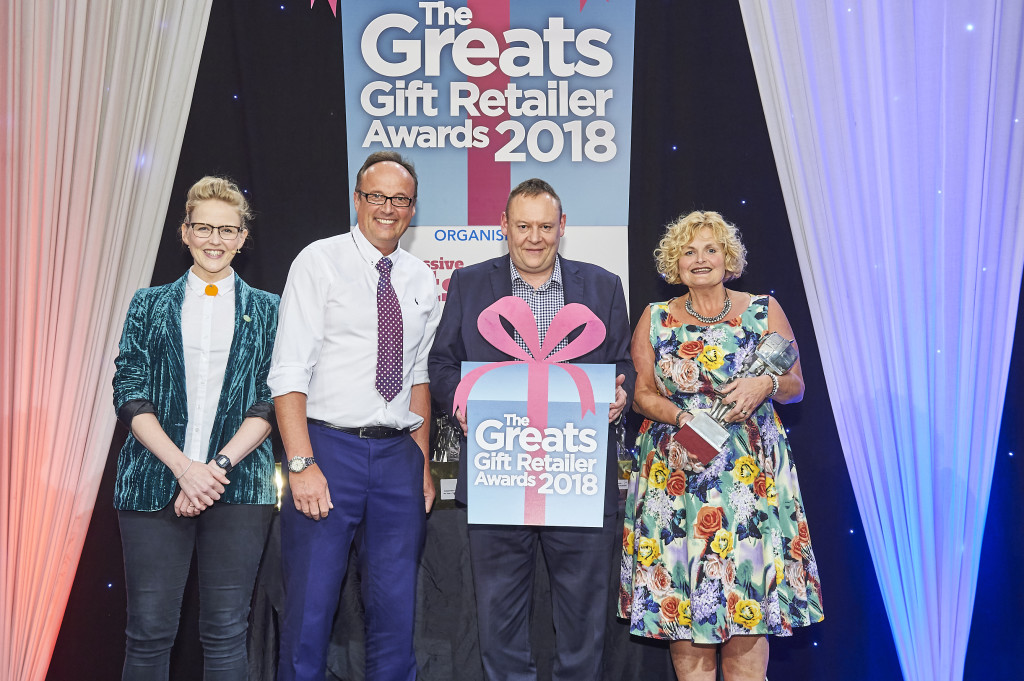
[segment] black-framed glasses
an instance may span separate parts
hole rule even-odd
[[[376,205],[383,205],[390,200],[394,208],[406,208],[412,206],[415,201],[415,197],[399,196],[388,196],[381,193],[369,193],[358,190],[356,190],[367,202]]]
[[[225,241],[231,241],[237,239],[242,229],[237,226],[228,225],[220,226],[216,226],[205,223],[195,222],[197,223],[188,223],[195,235],[201,238],[207,238],[212,236],[215,229],[218,232],[221,239]]]

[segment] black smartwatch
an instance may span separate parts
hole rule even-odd
[[[233,468],[231,461],[226,455],[220,454],[214,458],[215,464],[224,469],[225,473],[229,473]]]

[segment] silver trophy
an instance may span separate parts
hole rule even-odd
[[[722,449],[729,438],[724,419],[726,414],[733,408],[733,404],[724,402],[723,395],[718,388],[716,398],[710,410],[695,411],[693,418],[681,427],[674,438],[703,464],[707,465]],[[722,386],[723,387],[740,378],[761,376],[767,373],[780,376],[789,371],[798,359],[798,353],[791,340],[787,340],[776,332],[772,332],[761,339],[754,352],[741,369]]]

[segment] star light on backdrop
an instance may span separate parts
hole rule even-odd
[[[89,602],[108,614],[119,612],[123,607],[123,574],[113,568],[107,568],[103,571],[94,571],[86,586],[76,584],[76,591],[81,588],[95,594]],[[853,516],[836,521],[839,525],[834,531],[832,542],[836,553],[846,556],[861,556],[865,539],[858,530],[858,517]],[[223,83],[223,89],[218,89],[214,99],[223,103],[218,105],[226,108],[233,107],[236,101],[239,106],[232,110],[241,111],[244,107],[253,105],[254,97],[248,96],[246,104],[240,96],[242,91],[238,80],[226,79]],[[834,654],[841,654],[834,645],[829,649],[828,637],[819,634],[812,629],[809,632],[816,636],[811,648],[806,648],[806,639],[801,641],[799,637],[785,641],[772,650],[777,651],[785,651],[786,646],[793,643],[798,645],[799,654],[802,656],[812,650],[829,654],[821,656],[821,660],[829,658]],[[657,140],[656,146],[659,155],[666,159],[671,159],[677,164],[683,157],[678,152],[678,145],[668,143],[673,139],[677,140],[681,138],[679,131],[675,131]],[[764,201],[752,201],[750,207],[747,199],[732,195],[726,195],[721,205],[748,206],[752,214],[756,210],[763,210]],[[1004,452],[1005,456],[999,457],[1001,466],[1007,467],[1015,465],[1014,448],[1008,449],[1002,446],[999,450]],[[814,431],[806,423],[801,427],[800,422],[795,419],[791,434],[796,438],[807,438],[808,430]],[[1010,501],[1006,514],[1006,533],[999,536],[1010,536],[1016,529],[1009,508],[1015,508],[1015,503]],[[824,586],[831,596],[830,605],[834,608],[837,602],[832,581],[828,580]],[[793,291],[787,291],[785,286],[781,286],[781,293],[788,312],[792,313],[787,301],[792,300]],[[824,524],[824,516],[814,514],[812,520],[815,531]],[[749,198],[753,193],[750,189],[758,190],[750,186],[742,188]],[[743,214],[739,212],[737,221],[742,228],[747,220],[741,219]],[[272,3],[268,9],[276,20],[283,15],[273,12]],[[805,460],[804,449],[800,448],[799,453],[801,466]],[[322,12],[324,21],[331,22],[331,17],[326,12]],[[993,508],[992,515],[997,515],[999,511],[995,510],[996,500],[993,495]],[[943,189],[936,189],[934,196],[943,196]],[[779,654],[774,663],[779,664],[783,657]],[[873,264],[872,269],[878,271],[879,264]],[[798,331],[801,341],[808,340]],[[124,632],[115,630],[115,637]],[[280,10],[286,10],[286,5],[280,5]],[[814,495],[818,498],[824,495],[819,492]],[[119,554],[119,550],[112,550],[108,552]],[[757,199],[763,199],[763,194],[758,194]],[[1001,616],[1006,613],[998,612],[994,614]],[[883,627],[880,617],[878,626]],[[105,503],[101,496],[99,504]],[[1014,123],[1018,122],[1019,118],[1013,118]],[[783,420],[786,421],[786,416],[783,410]],[[684,132],[683,126],[676,127]],[[294,15],[290,14],[286,18],[290,19]],[[83,556],[83,561],[87,560],[88,556]],[[770,292],[775,296],[775,289]],[[986,544],[986,555],[988,555],[988,549]],[[217,88],[222,87],[219,81]],[[248,194],[247,188],[242,191]],[[99,627],[90,625],[92,629]],[[990,518],[990,524],[995,521]],[[993,533],[989,531],[986,537]],[[333,110],[329,115],[334,116]],[[116,536],[113,540],[116,545]],[[818,541],[824,545],[823,540]],[[878,604],[877,597],[874,602]],[[985,272],[989,269],[986,265]],[[1012,410],[1006,412],[1012,414]]]

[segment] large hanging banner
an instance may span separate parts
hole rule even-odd
[[[531,176],[547,180],[561,197],[568,224],[560,250],[566,257],[595,263],[615,272],[627,283],[627,234],[635,1],[629,0],[465,0],[456,2],[401,0],[342,0],[342,15],[349,175],[352,180],[367,155],[378,150],[395,150],[414,161],[420,181],[415,218],[401,245],[426,262],[436,273],[439,297],[443,302],[451,270],[506,253],[499,222],[510,188]]]

